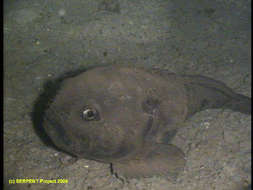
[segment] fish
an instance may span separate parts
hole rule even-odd
[[[185,155],[182,150],[171,143],[178,130],[189,117],[202,110],[219,108],[228,109],[246,114],[251,114],[251,98],[235,92],[222,82],[204,76],[196,75],[181,75],[158,69],[150,69],[119,65],[111,65],[109,66],[95,67],[79,74],[65,79],[62,83],[53,100],[50,104],[45,112],[43,120],[43,126],[47,134],[57,148],[78,158],[82,158],[111,164],[113,174],[119,177],[126,178],[137,178],[157,176],[167,176],[172,179],[176,179],[177,177],[184,169],[186,161]]]

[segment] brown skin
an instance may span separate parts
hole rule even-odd
[[[78,157],[90,159],[113,164],[113,171],[118,175],[128,177],[149,177],[155,175],[166,175],[170,177],[175,178],[179,172],[183,170],[185,163],[184,155],[182,151],[173,145],[168,144],[178,128],[186,118],[199,111],[209,108],[217,108],[222,107],[250,114],[251,112],[251,99],[242,95],[236,94],[222,83],[206,77],[198,76],[183,76],[165,73],[160,71],[150,71],[135,68],[118,66],[108,66],[95,68],[76,76],[65,80],[54,101],[46,112],[44,122],[44,126],[47,133],[57,147]]]

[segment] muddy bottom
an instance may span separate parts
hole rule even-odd
[[[6,190],[24,190],[28,189],[37,190],[47,189],[104,190],[115,189],[132,190],[197,190],[241,190],[251,184],[251,116],[227,110],[207,110],[197,114],[183,125],[172,143],[185,151],[187,162],[185,169],[180,175],[176,181],[171,181],[166,177],[155,177],[123,181],[110,174],[110,165],[83,159],[77,161],[70,156],[47,145],[35,131],[32,113],[37,99],[45,89],[43,85],[49,80],[53,80],[67,72],[102,64],[128,64],[140,66],[159,68],[182,74],[200,74],[222,81],[239,93],[251,96],[251,1],[247,0],[239,1],[227,1],[223,0],[209,1],[188,1],[140,0],[136,1],[120,0],[75,0],[69,1],[43,0],[9,1],[5,0],[4,5],[4,182]]]

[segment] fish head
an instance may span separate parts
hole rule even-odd
[[[129,80],[128,76],[119,72],[113,73],[103,70],[91,70],[72,78],[66,79],[63,83],[61,88],[47,111],[45,115],[45,122],[44,126],[47,133],[57,147],[76,156],[100,161],[109,162],[116,159],[123,159],[134,153],[142,146],[144,139],[144,135],[151,123],[151,119],[150,114],[143,112],[142,98],[143,90],[136,82],[132,81],[133,77]]]

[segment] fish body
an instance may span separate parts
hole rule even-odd
[[[61,149],[75,156],[107,163],[112,163],[113,171],[116,175],[123,176],[128,178],[137,177],[149,177],[155,175],[167,175],[174,178],[183,170],[185,163],[184,153],[178,148],[170,143],[177,130],[186,119],[199,111],[210,108],[226,108],[249,114],[251,113],[251,98],[236,93],[221,82],[206,77],[200,76],[177,75],[172,73],[162,72],[158,70],[150,70],[138,68],[119,66],[105,66],[91,69],[76,76],[64,80],[54,100],[45,112],[44,125],[45,130],[56,146]]]

